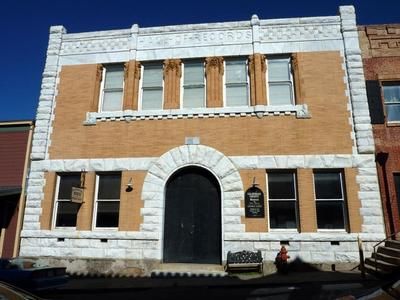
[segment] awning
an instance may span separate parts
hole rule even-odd
[[[17,187],[13,186],[15,187],[0,187],[0,197],[15,195],[20,194],[22,190],[22,188],[21,187]]]

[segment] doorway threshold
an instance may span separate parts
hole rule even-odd
[[[223,265],[217,264],[203,264],[181,263],[162,263],[157,270],[153,270],[151,274],[152,277],[223,277],[228,274],[224,270]]]

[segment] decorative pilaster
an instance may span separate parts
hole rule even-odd
[[[132,60],[125,63],[124,67],[124,93],[123,110],[137,110],[138,106],[139,83],[141,75],[141,64],[136,61]]]
[[[299,64],[300,64],[301,58],[301,53],[293,53],[291,57],[291,65],[293,73],[294,81],[295,98],[296,104],[305,104],[301,86],[301,68]]]
[[[261,105],[267,105],[266,96],[266,69],[267,69],[265,61],[265,56],[261,54],[257,53],[249,56],[249,66],[248,70],[250,79],[250,100],[252,106]]]
[[[91,112],[97,112],[98,110],[99,101],[100,97],[100,88],[102,80],[103,73],[103,69],[104,69],[102,64],[98,64],[96,67],[95,74],[95,81],[93,97],[90,109]]]
[[[205,72],[207,80],[206,92],[207,102],[207,107],[223,107],[223,87],[224,61],[222,57],[207,57],[206,60]]]
[[[181,60],[177,59],[168,59],[164,61],[164,109],[176,109],[180,108],[180,90],[181,68]]]

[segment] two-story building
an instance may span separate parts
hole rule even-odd
[[[371,119],[376,148],[376,156],[383,209],[384,213],[387,236],[393,237],[400,232],[400,24],[384,24],[378,25],[359,26],[359,36],[362,53],[364,69]]]
[[[326,264],[359,263],[357,237],[362,238],[366,251],[371,251],[371,245],[385,236],[368,105],[354,7],[342,5],[337,16],[261,20],[255,15],[247,21],[142,28],[135,24],[129,29],[68,34],[63,26],[51,27],[32,150],[32,161],[20,254],[66,264],[71,272],[99,272],[148,274],[157,269],[170,270],[175,263],[224,265],[228,251],[260,250],[266,262],[273,261],[281,245],[286,245],[292,260]]]

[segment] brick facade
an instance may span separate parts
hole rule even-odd
[[[389,235],[400,231],[400,224],[399,197],[396,193],[394,181],[394,174],[400,173],[400,128],[399,124],[388,124],[386,118],[383,101],[383,94],[381,90],[382,83],[393,81],[400,81],[400,24],[386,24],[388,25],[364,26],[359,26],[360,43],[362,52],[365,76],[366,81],[370,84],[369,98],[371,115],[375,117],[373,121],[373,131],[375,142],[378,163],[377,164],[386,229],[386,234]],[[388,153],[387,161],[384,161],[378,157],[380,153]]]

